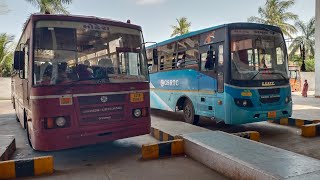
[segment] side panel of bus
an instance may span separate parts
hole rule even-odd
[[[32,82],[32,60],[31,62],[32,57],[32,53],[29,53],[31,48],[32,48],[32,42],[29,40],[32,39],[32,24],[30,20],[17,46],[16,51],[22,51],[24,55],[24,58],[21,63],[25,63],[24,64],[23,70],[19,71],[14,71],[14,75],[12,77],[12,97],[17,116],[21,123],[22,127],[26,128],[26,122],[28,114],[30,114],[30,90]]]

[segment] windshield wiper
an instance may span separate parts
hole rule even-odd
[[[261,72],[259,71],[249,80],[254,80],[256,76]]]

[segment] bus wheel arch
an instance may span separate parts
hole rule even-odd
[[[25,109],[24,112],[24,128],[26,129],[28,142],[31,148],[33,148],[32,141],[31,140],[31,136],[29,128],[30,128],[28,124],[28,117]]]
[[[180,97],[179,98],[176,104],[176,110],[179,110],[177,111],[182,110],[183,110],[184,106],[186,100],[188,100],[192,102],[190,98],[184,95]]]
[[[178,110],[183,110],[184,116],[185,123],[186,122],[190,124],[197,125],[199,122],[200,116],[195,114],[195,111],[193,103],[189,97],[183,96],[184,97],[180,97],[177,103]]]

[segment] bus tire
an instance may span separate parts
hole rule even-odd
[[[186,99],[184,103],[183,111],[184,115],[184,118],[185,122],[186,122],[190,124],[197,125],[199,122],[199,115],[195,115],[195,112],[194,107],[192,103],[189,99]]]
[[[17,122],[20,122],[20,120],[17,114],[15,116]]]
[[[28,142],[31,148],[33,149],[33,146],[31,142],[30,133],[28,125],[28,122],[26,122],[26,126],[27,136]]]

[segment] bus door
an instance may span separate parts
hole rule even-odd
[[[23,78],[22,82],[23,88],[23,101],[24,107],[28,108],[29,106],[29,98],[30,94],[29,84],[30,86],[29,77],[29,59],[29,42],[28,40],[23,49],[24,55],[24,63]]]
[[[214,101],[215,103],[217,89],[216,72],[216,60],[218,53],[217,46],[216,44],[213,44],[209,45],[201,46],[199,50],[200,58],[200,69],[198,77],[198,96],[197,103],[198,114],[204,116],[211,117],[215,116],[215,106]]]

